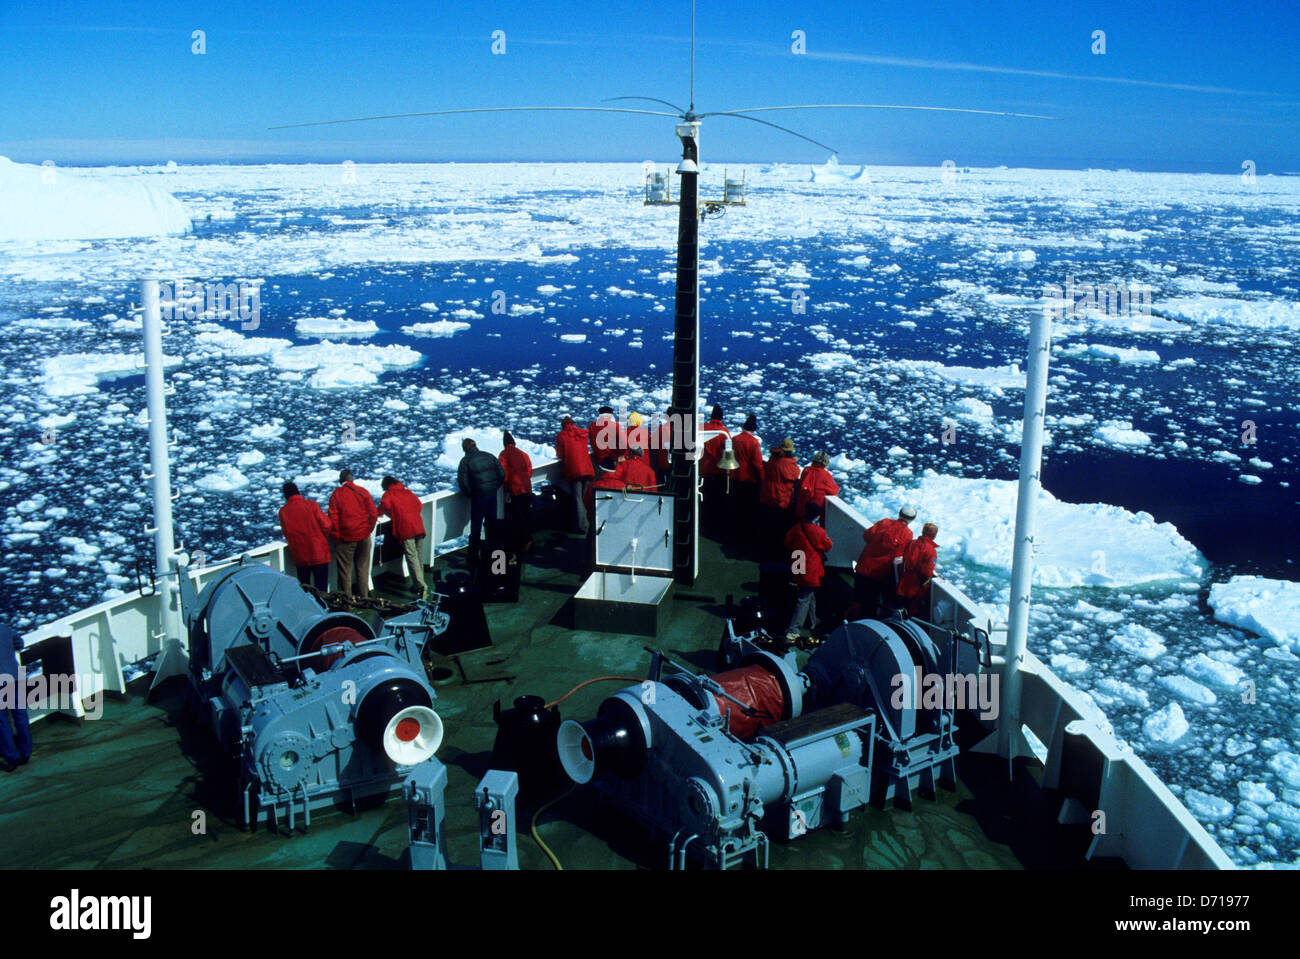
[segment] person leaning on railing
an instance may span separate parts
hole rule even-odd
[[[925,523],[921,537],[912,541],[903,552],[903,572],[899,579],[897,591],[900,601],[905,602],[910,613],[915,616],[920,616],[928,604],[930,583],[935,574],[937,555],[937,524]]]
[[[585,502],[585,495],[593,480],[595,472],[589,451],[589,430],[577,426],[571,416],[565,415],[562,421],[560,430],[555,439],[556,455],[561,464],[563,477],[575,504],[576,531],[585,536],[588,531],[588,520]]]
[[[327,591],[330,554],[330,538],[335,531],[332,523],[315,502],[302,497],[296,483],[286,481],[281,488],[286,502],[279,511],[278,517],[299,582],[305,584],[309,583],[322,592]]]
[[[340,473],[338,486],[332,494],[329,503],[329,516],[335,531],[334,551],[337,568],[339,591],[347,595],[355,594],[362,598],[368,598],[372,545],[371,534],[377,524],[378,514],[372,495],[354,482],[354,476],[350,470],[344,469]]]
[[[467,438],[462,441],[463,457],[458,467],[458,488],[470,499],[471,515],[468,548],[468,557],[471,570],[477,568],[482,531],[485,523],[497,520],[497,496],[505,480],[505,472],[497,457],[478,448],[474,440]]]
[[[498,457],[505,476],[504,484],[509,500],[507,504],[507,514],[515,544],[524,551],[530,550],[532,543],[531,510],[534,497],[532,490],[532,478],[533,470],[530,458],[517,444],[510,431],[503,431],[503,451]]]
[[[383,492],[377,513],[390,517],[389,534],[399,541],[411,578],[413,586],[423,598],[426,588],[420,544],[426,534],[422,516],[422,505],[418,497],[394,477],[386,475],[381,482]]]

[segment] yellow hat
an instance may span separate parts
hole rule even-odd
[[[630,414],[628,421],[630,427],[638,427],[642,422],[642,416],[636,412]]]

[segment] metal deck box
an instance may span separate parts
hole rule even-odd
[[[575,594],[574,603],[575,628],[582,630],[653,636],[658,634],[662,608],[673,590],[671,529],[674,502],[669,494],[597,490],[595,496],[597,534],[595,538],[596,569]]]

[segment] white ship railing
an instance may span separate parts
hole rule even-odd
[[[158,599],[147,586],[42,625],[24,636],[26,648],[50,641],[70,640],[72,666],[78,689],[67,709],[31,708],[30,717],[34,722],[59,711],[81,718],[87,714],[83,702],[102,690],[123,694],[131,677],[131,666],[161,652],[161,628]],[[454,541],[469,533],[470,507],[468,498],[453,489],[421,497],[422,515],[427,534],[420,544],[424,565],[433,565],[435,546]],[[284,541],[275,541],[187,572],[197,592],[243,556],[290,575],[296,572]],[[533,484],[561,483],[561,468],[557,460],[542,460],[534,463]],[[387,562],[372,562],[371,580],[382,573],[399,569],[403,562],[401,554]],[[376,559],[381,554],[378,534],[388,527],[388,517],[381,517],[372,543]],[[336,588],[336,569],[331,559],[329,577],[330,589]]]
[[[1057,789],[1075,801],[1093,823],[1095,836],[1087,856],[1119,857],[1131,868],[1162,869],[1232,869],[1236,867],[1211,836],[1141,758],[1091,718],[1092,710],[1082,695],[1059,678],[1030,651],[1022,662],[1021,722],[1046,749],[1037,757],[1043,766],[1042,788]],[[995,623],[991,614],[954,585],[936,576],[931,585],[931,621],[967,636],[970,623],[990,633],[995,664],[1005,649],[1005,624]],[[826,561],[831,568],[852,568],[862,548],[862,534],[872,522],[837,497],[827,497],[824,523],[834,545]],[[958,669],[969,674],[981,670],[972,646],[964,644],[959,649]]]

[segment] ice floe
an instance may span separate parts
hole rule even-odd
[[[1282,646],[1289,646],[1294,652],[1300,652],[1300,582],[1274,579],[1251,575],[1237,575],[1227,582],[1212,584],[1207,600],[1217,620],[1247,630]]]
[[[1123,586],[1168,579],[1199,579],[1205,562],[1194,546],[1181,536],[1171,523],[1157,523],[1147,512],[1134,513],[1114,505],[1064,503],[1045,490],[1039,494],[1035,583],[1048,587]],[[1009,481],[953,477],[926,471],[916,487],[882,490],[854,504],[870,519],[894,515],[908,501],[918,509],[918,519],[939,524],[939,567],[947,556],[1010,573],[1017,483]]]

